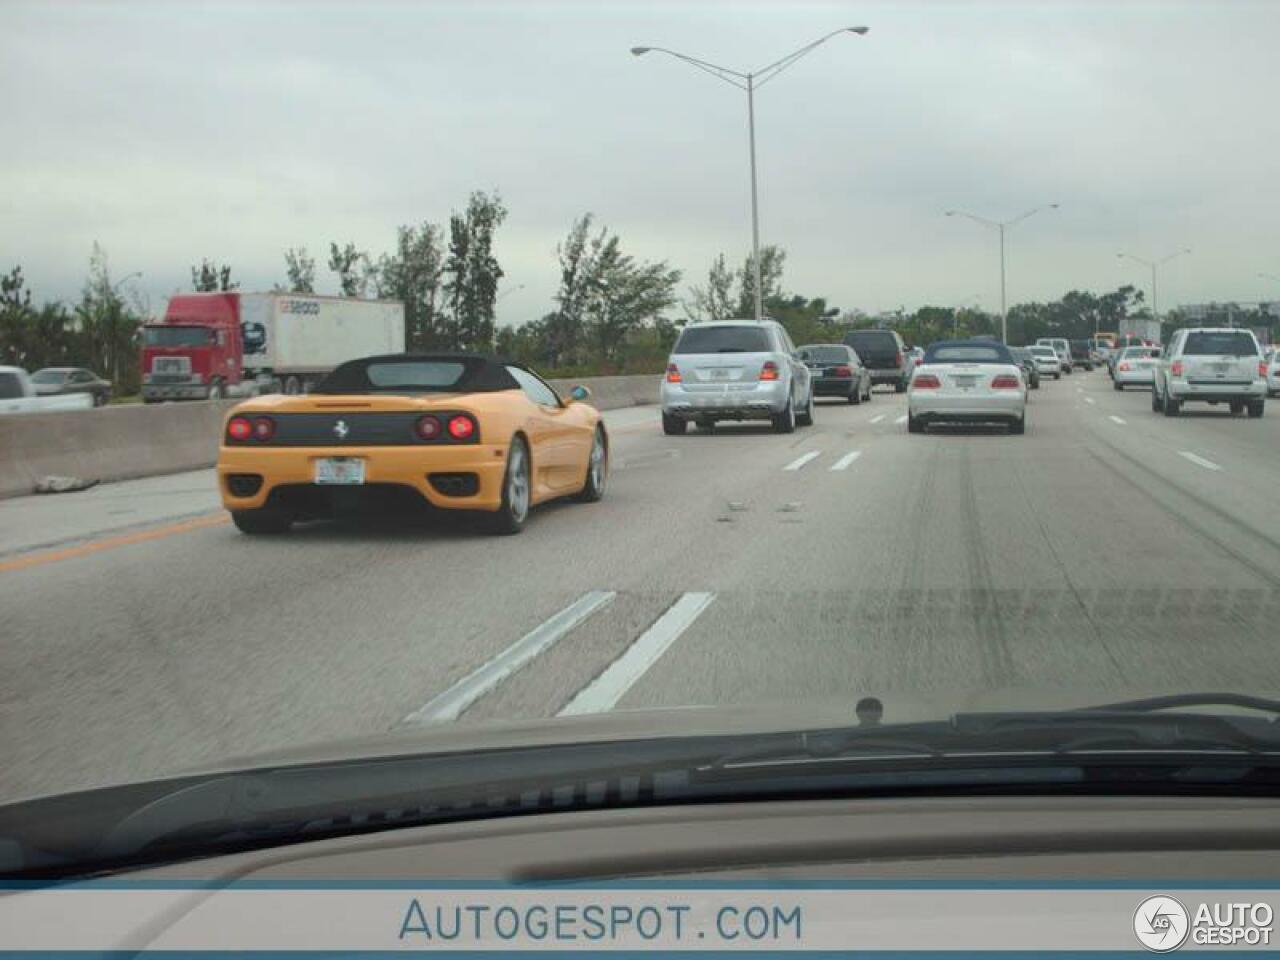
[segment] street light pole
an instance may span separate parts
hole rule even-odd
[[[1183,248],[1159,260],[1150,260],[1123,252],[1117,254],[1118,259],[1128,259],[1148,267],[1151,275],[1152,312],[1152,319],[1155,324],[1160,324],[1160,316],[1158,308],[1158,268],[1166,263],[1180,256],[1191,253],[1190,249]]]
[[[760,70],[743,73],[661,47],[635,46],[629,51],[636,57],[652,52],[662,53],[683,61],[742,90],[747,93],[753,274],[755,319],[758,324],[763,318],[762,269],[759,236],[758,189],[754,109],[754,94],[757,89],[810,52],[834,37],[844,33],[865,35],[870,28],[859,25],[834,31],[800,48]]]
[[[1045,209],[1059,209],[1059,203],[1050,203],[1029,210],[1011,220],[1003,221],[995,221],[961,210],[945,210],[946,217],[961,216],[997,230],[999,235],[1001,302],[1001,341],[1007,343],[1007,304],[1006,281],[1005,230]]]

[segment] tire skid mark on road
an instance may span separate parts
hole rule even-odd
[[[227,525],[230,521],[229,515],[223,512],[120,535],[111,536],[62,549],[24,553],[12,559],[0,561],[0,573],[30,568],[122,547],[156,540],[201,529]]]
[[[548,649],[589,617],[612,602],[617,594],[611,591],[591,591],[536,627],[515,643],[401,720],[401,725],[419,725],[454,721],[472,704]]]
[[[1158,496],[1153,488],[1141,484],[1086,445],[1085,452],[1114,475],[1140,490],[1146,499],[1163,510],[1189,530],[1219,549],[1223,554],[1239,563],[1259,578],[1274,587],[1280,589],[1280,575],[1266,570],[1187,515],[1186,511],[1167,503],[1165,498]],[[1166,492],[1186,498],[1197,508],[1212,515],[1241,533],[1269,548],[1280,557],[1280,543],[1217,506],[1181,487],[1118,447],[1108,444],[1115,455],[1160,484]]]
[[[1009,650],[1008,631],[1000,610],[983,536],[983,528],[978,513],[978,506],[972,468],[972,446],[965,445],[960,463],[960,496],[967,571],[972,596],[987,598],[987,609],[982,609],[982,604],[975,604],[974,622],[978,639],[990,638],[990,642],[981,644],[979,651],[984,676],[996,689],[1012,685],[1015,678],[1012,657]]]
[[[673,604],[617,659],[582,689],[558,712],[557,716],[569,716],[607,712],[613,709],[622,698],[715,600],[715,593],[691,592],[684,594]]]

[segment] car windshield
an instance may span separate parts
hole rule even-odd
[[[215,332],[208,327],[175,325],[173,326],[149,326],[143,328],[143,341],[146,346],[159,347],[181,347],[202,346],[212,342]]]
[[[818,363],[850,363],[849,349],[838,346],[819,346],[808,346],[800,348],[800,352],[803,358]]]
[[[767,352],[771,349],[767,332],[759,326],[724,326],[690,327],[681,333],[673,349],[673,353],[680,354],[737,353]]]
[[[925,356],[925,363],[973,363],[1006,364],[1011,362],[1012,358],[1008,351],[999,346],[967,345],[958,345],[954,346],[932,346]]]
[[[1257,355],[1258,351],[1255,341],[1250,334],[1240,331],[1193,331],[1188,334],[1182,352],[1192,355],[1247,356]]]
[[[677,783],[706,809],[724,785],[773,801],[816,786],[802,769],[834,741],[806,736],[785,759],[739,764],[742,737],[878,726],[880,758],[828,800],[874,794],[895,812],[950,791],[980,806],[1054,765],[1057,795],[1116,787],[1178,793],[1177,785],[1115,771],[1060,772],[1083,749],[1129,764],[1164,734],[1063,726],[1060,742],[1023,754],[1026,715],[1203,694],[1280,700],[1280,376],[1257,346],[1280,343],[1280,2],[925,0],[859,3],[738,2],[5,0],[0,6],[0,86],[7,90],[0,171],[0,875],[74,866],[114,843],[190,877],[188,840],[218,851],[420,822],[638,805]],[[650,877],[649,861],[611,862],[612,841],[564,833],[558,849],[596,857],[599,878]],[[971,741],[896,736],[895,730],[975,714],[997,717]],[[1276,770],[1226,775],[1209,791],[1241,798],[1280,784]],[[506,880],[560,876],[553,849],[502,872]],[[893,871],[922,880],[935,867],[923,840]],[[366,761],[431,755],[449,762],[393,774]],[[717,829],[687,833],[690,876],[710,867],[693,855]],[[576,747],[580,763],[537,764],[541,748]],[[1179,729],[1199,749],[1216,751],[1227,732]],[[1214,701],[1193,711],[1267,713],[1267,708]],[[1138,815],[1115,813],[1112,833],[1145,829]],[[735,841],[745,871],[765,868]]]

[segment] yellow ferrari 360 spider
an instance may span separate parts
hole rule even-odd
[[[495,533],[517,533],[524,525],[532,505],[568,495],[587,502],[601,499],[608,477],[609,441],[600,413],[585,402],[590,392],[577,386],[566,399],[526,367],[471,353],[364,357],[338,366],[307,396],[262,396],[236,406],[225,420],[217,465],[221,498],[238,528],[245,533],[284,533],[294,521],[329,515],[337,505],[395,494],[442,509],[479,511]]]

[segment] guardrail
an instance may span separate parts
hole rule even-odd
[[[78,411],[0,417],[0,498],[31,494],[42,477],[68,476],[91,481],[107,482],[205,468],[215,463],[219,434],[225,413],[240,401],[192,402],[146,405],[121,405]],[[658,375],[550,380],[562,394],[577,383],[592,390],[592,403],[601,411],[658,402]]]

